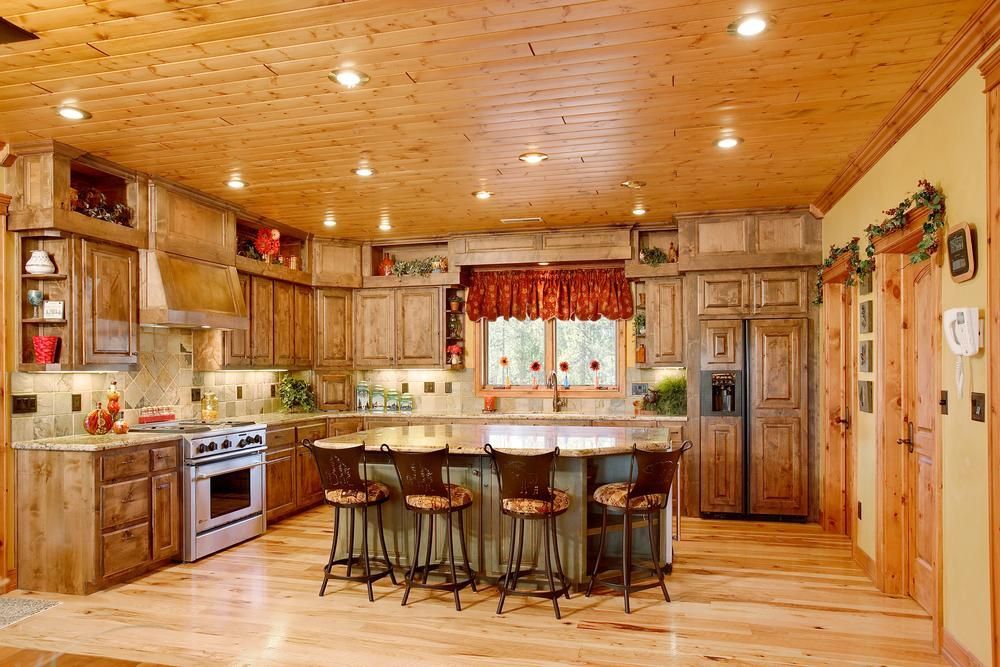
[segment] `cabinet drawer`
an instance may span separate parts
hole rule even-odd
[[[314,441],[327,437],[327,423],[325,421],[321,422],[308,424],[297,427],[297,435],[296,439],[299,443],[306,439]]]
[[[101,487],[101,518],[102,528],[106,529],[134,522],[148,517],[149,503],[149,478],[135,480],[106,485]]]
[[[101,461],[101,479],[105,481],[144,474],[149,471],[149,458],[145,450],[103,454]]]
[[[150,449],[150,457],[151,471],[156,472],[166,470],[174,470],[177,466],[177,460],[178,454],[176,445],[169,445],[171,446],[157,447]]]
[[[102,536],[102,573],[105,578],[128,570],[143,564],[149,559],[149,522],[132,527],[107,533]]]
[[[265,461],[270,462],[294,455],[294,446],[288,446],[276,449],[271,446],[265,454]]]
[[[288,427],[271,430],[268,430],[266,435],[268,448],[270,449],[284,447],[292,445],[296,442],[295,431],[295,427]]]
[[[363,430],[364,424],[363,419],[331,419],[329,425],[329,433],[336,436],[353,433]]]

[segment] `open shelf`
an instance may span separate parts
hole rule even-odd
[[[65,325],[68,321],[65,319],[56,319],[34,318],[21,319],[22,324],[45,325]]]
[[[658,248],[667,254],[671,254],[671,246],[673,246],[673,254],[679,256],[679,249],[678,232],[676,228],[651,228],[647,229],[639,228],[632,231],[632,258],[625,262],[625,273],[628,278],[669,277],[679,275],[677,260],[665,262],[655,266],[639,262],[640,253],[643,249],[652,248]]]
[[[237,250],[236,263],[237,269],[244,272],[302,284],[312,284],[309,262],[309,241],[307,236],[298,234],[286,227],[263,218],[239,216],[236,222],[236,246]],[[274,262],[246,255],[256,251],[249,251],[261,229],[277,229],[280,233],[280,248]]]

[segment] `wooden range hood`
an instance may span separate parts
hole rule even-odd
[[[140,324],[176,327],[202,327],[226,329],[247,329],[249,325],[247,308],[235,268],[155,250],[140,250]]]

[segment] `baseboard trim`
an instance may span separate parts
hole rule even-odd
[[[948,662],[956,667],[983,667],[983,663],[981,662],[971,653],[945,628],[942,634],[941,654]]]
[[[876,583],[876,573],[875,564],[872,558],[860,548],[859,548],[857,544],[852,542],[852,554],[854,561],[858,564],[873,583]]]

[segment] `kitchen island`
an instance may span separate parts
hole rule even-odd
[[[560,448],[555,485],[568,492],[571,502],[569,510],[558,518],[560,548],[565,574],[577,585],[585,582],[596,557],[600,520],[599,506],[592,502],[593,489],[608,482],[629,480],[630,453],[634,443],[644,448],[667,447],[672,434],[668,429],[597,426],[528,426],[509,424],[465,424],[457,423],[378,428],[319,440],[318,446],[365,445],[368,453],[368,476],[389,486],[393,499],[384,507],[385,533],[391,559],[400,567],[407,565],[412,541],[412,523],[402,504],[397,476],[386,455],[379,450],[383,443],[398,449],[414,451],[435,449],[447,444],[450,450],[451,482],[467,487],[475,497],[473,507],[466,511],[466,527],[471,562],[479,575],[490,580],[501,575],[506,567],[506,548],[509,543],[510,520],[500,515],[500,499],[495,476],[482,446],[488,443],[502,451],[530,453]],[[662,512],[659,527],[667,572],[672,566],[672,512]],[[604,554],[609,563],[620,562],[622,535],[619,520],[611,524]],[[525,557],[534,564],[540,556],[541,527],[528,525],[525,531]],[[636,553],[649,555],[645,521],[634,521]],[[439,557],[444,551],[443,533],[437,546]],[[368,544],[378,544],[372,533]]]

